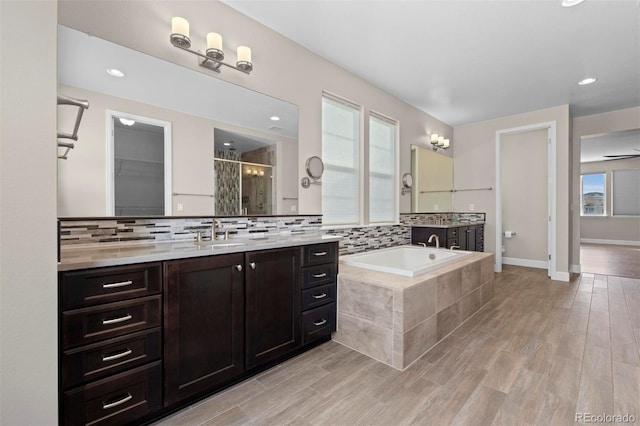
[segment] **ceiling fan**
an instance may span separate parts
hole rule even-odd
[[[602,156],[604,157],[608,160],[616,160],[623,159],[640,157],[640,154],[622,154],[620,155],[606,155]],[[639,151],[640,153],[640,149],[632,149],[635,151]]]

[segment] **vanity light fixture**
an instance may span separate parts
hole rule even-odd
[[[450,144],[450,140],[449,139],[434,133],[430,135],[430,142],[434,151],[438,151],[438,148],[445,149],[445,150],[449,148]]]
[[[590,78],[586,78],[578,82],[579,83],[577,84],[582,86],[591,84],[597,81],[597,79],[593,77],[588,77]]]
[[[251,53],[251,49],[246,46],[239,46],[237,49],[237,61],[235,66],[224,62],[224,53],[222,49],[222,37],[220,34],[211,32],[206,35],[207,47],[205,53],[191,49],[191,40],[189,37],[189,22],[185,19],[181,17],[172,17],[172,32],[170,38],[171,45],[191,53],[199,57],[199,65],[216,72],[221,72],[220,69],[223,65],[230,68],[249,74],[253,69]]]

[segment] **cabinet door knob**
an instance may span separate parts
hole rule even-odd
[[[239,272],[243,270],[242,265],[238,264],[236,265],[235,266],[235,267]]]
[[[252,262],[248,265],[250,265],[251,269],[255,270],[256,268],[256,263],[254,262]]]

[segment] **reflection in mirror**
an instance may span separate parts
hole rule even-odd
[[[109,133],[111,137],[108,144],[108,159],[111,163],[108,172],[108,207],[110,215],[118,216],[161,215],[171,215],[171,193],[170,180],[166,179],[171,171],[170,153],[171,149],[171,123],[114,111],[107,111],[108,119],[111,127]]]
[[[215,155],[214,168],[216,192],[215,197],[215,215],[273,215],[273,201],[275,197],[273,182],[276,176],[276,158],[277,142],[219,129],[214,129],[214,135]]]
[[[426,148],[412,144],[411,149],[411,174],[413,177],[413,184],[411,208],[411,212],[434,212],[441,211],[445,212],[453,210],[453,158],[435,152],[430,148]]]
[[[297,151],[298,108],[294,105],[233,84],[211,75],[210,71],[200,72],[165,61],[60,25],[58,31],[58,94],[89,100],[91,106],[84,114],[75,147],[68,155],[68,160],[58,160],[58,216],[65,217],[119,215],[113,208],[109,175],[115,168],[107,157],[110,124],[106,112],[112,110],[136,116],[151,117],[171,124],[172,148],[165,154],[170,154],[172,161],[169,171],[165,170],[165,193],[170,183],[172,192],[164,207],[165,214],[184,215],[223,215],[215,210],[214,194],[225,192],[225,188],[215,188],[213,129],[222,129],[270,141],[274,148],[274,157],[279,159],[277,175],[264,168],[264,174],[275,177],[256,191],[271,196],[260,201],[242,203],[244,195],[239,195],[234,214],[242,214],[244,208],[258,214],[286,214],[297,210]],[[118,68],[125,76],[119,77],[107,73],[107,69]],[[59,128],[66,128],[64,121],[67,117],[58,115]],[[281,117],[276,126],[269,118],[274,116]],[[120,214],[132,215],[149,213],[124,213]]]

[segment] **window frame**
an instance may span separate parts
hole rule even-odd
[[[580,174],[580,217],[604,217],[608,216],[608,205],[607,201],[608,197],[607,184],[607,174],[604,170],[599,172],[588,172]],[[584,209],[584,175],[603,175],[603,214],[585,214]]]

